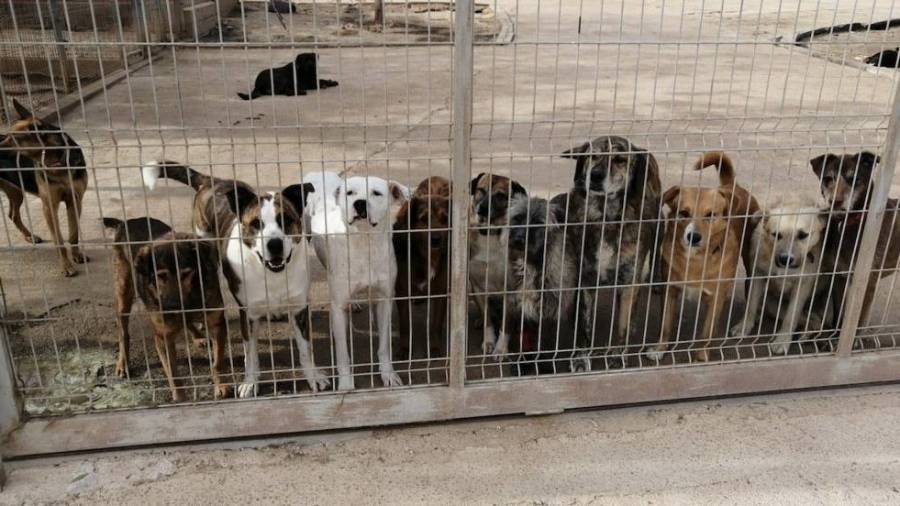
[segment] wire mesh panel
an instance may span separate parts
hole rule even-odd
[[[192,405],[184,416],[199,419],[221,406],[275,428],[263,413],[248,413],[246,399],[274,399],[270,413],[299,402],[307,411],[272,431],[359,426],[371,420],[415,421],[637,401],[836,383],[829,367],[888,357],[895,346],[896,201],[889,199],[898,139],[893,1],[826,6],[814,2],[654,3],[499,0],[488,2],[96,2],[11,2],[0,10],[11,22],[0,37],[1,99],[8,122],[0,146],[2,319],[25,412],[31,418],[92,411],[135,420],[158,416],[141,406]],[[851,381],[884,379],[879,366]],[[664,382],[665,389],[638,390],[642,382]],[[785,381],[752,380],[754,369]],[[619,385],[615,396],[584,392]],[[788,371],[813,370],[802,382]],[[678,390],[692,379],[707,386]]]

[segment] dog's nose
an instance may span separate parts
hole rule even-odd
[[[793,257],[789,255],[782,254],[777,256],[775,260],[777,266],[783,268],[789,266],[793,267],[794,261]]]
[[[358,200],[353,203],[353,207],[356,212],[357,216],[363,218],[367,218],[367,202],[364,200]]]
[[[489,213],[489,207],[486,203],[482,203],[477,206],[476,210],[476,214],[481,217],[484,218],[488,217]]]
[[[267,243],[267,247],[270,253],[274,257],[280,257],[283,255],[284,247],[283,240],[279,238],[275,239],[270,239]]]
[[[693,246],[695,246],[700,243],[702,239],[702,235],[698,233],[694,232],[690,232],[686,234],[686,238],[689,243]]]
[[[435,248],[439,248],[441,246],[442,240],[441,236],[436,234],[432,234],[430,239],[430,243],[431,247]]]

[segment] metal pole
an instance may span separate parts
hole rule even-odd
[[[853,342],[860,324],[860,318],[864,294],[869,282],[876,247],[885,213],[886,206],[900,148],[900,84],[896,84],[892,110],[888,126],[884,148],[881,154],[881,161],[872,186],[872,192],[868,214],[860,242],[860,247],[853,271],[850,287],[844,299],[847,305],[839,339],[838,352],[839,356],[849,356],[852,350]]]
[[[13,368],[13,364],[9,346],[9,334],[3,322],[6,316],[6,298],[1,278],[0,281],[0,436],[3,436],[19,425],[22,406],[21,399],[16,388],[15,374]]]
[[[467,266],[468,260],[467,235],[468,181],[471,176],[471,132],[473,108],[473,40],[474,0],[458,0],[455,4],[454,62],[453,71],[452,179],[454,189],[452,197],[451,280],[450,303],[450,342],[449,383],[452,388],[462,388],[465,380],[466,336],[467,324]]]
[[[66,41],[63,36],[61,25],[63,24],[63,20],[60,14],[60,4],[59,0],[50,0],[49,2],[51,23],[57,45],[57,56],[60,62],[60,75],[63,82],[64,92],[69,93],[71,90],[70,78],[68,68],[68,58],[66,45]]]

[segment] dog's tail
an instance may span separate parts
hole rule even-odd
[[[124,221],[116,218],[108,217],[102,217],[102,221],[104,228],[117,229],[125,224]]]
[[[192,187],[195,191],[200,189],[201,186],[211,184],[212,178],[184,165],[169,161],[152,161],[144,164],[141,169],[143,182],[150,190],[154,189],[159,178],[165,178],[175,180]]]
[[[243,100],[251,100],[256,98],[260,96],[260,93],[254,88],[249,94],[245,93],[238,92],[237,95]]]
[[[735,182],[735,172],[733,164],[731,160],[724,152],[718,151],[710,151],[704,153],[694,166],[694,170],[700,170],[713,165],[717,167],[721,186],[732,186]]]

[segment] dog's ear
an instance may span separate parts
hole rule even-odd
[[[224,194],[230,208],[239,217],[247,206],[258,201],[257,195],[251,190],[244,186],[239,184],[235,184],[227,191]]]
[[[476,191],[481,178],[485,176],[485,172],[481,172],[471,180],[470,185],[470,195],[474,195]]]
[[[307,197],[309,193],[314,193],[315,189],[313,183],[303,183],[288,186],[282,190],[282,197],[293,205],[298,213],[302,215],[304,211],[308,199]]]
[[[679,196],[680,196],[681,188],[680,186],[673,186],[666,191],[663,195],[661,201],[665,214],[668,215],[677,208]]]
[[[870,168],[874,168],[875,164],[880,163],[880,156],[877,155],[868,151],[863,151],[859,153],[860,164],[867,164]]]
[[[820,155],[811,159],[810,162],[813,171],[821,180],[822,173],[824,169],[828,164],[835,160],[840,158],[840,157],[831,153]]]
[[[735,199],[732,187],[717,187],[718,194],[725,200],[724,214],[729,216],[739,214],[747,214],[740,210],[740,202]]]
[[[511,188],[510,197],[519,195],[524,197],[528,196],[526,189],[520,184],[517,181],[511,180],[510,185]]]
[[[647,176],[650,169],[649,164],[655,164],[655,160],[649,152],[633,145],[629,148],[634,152],[630,154],[630,172],[628,184],[628,195],[635,195],[642,197],[644,194]]]
[[[591,142],[587,142],[581,145],[571,148],[563,152],[560,156],[576,160],[576,169],[573,179],[574,187],[579,188],[584,187],[586,183],[586,167],[589,157],[584,154],[591,150]]]
[[[393,228],[395,230],[409,230],[411,227],[411,221],[416,211],[418,199],[417,197],[413,197],[402,205],[396,216]]]
[[[34,114],[30,110],[20,103],[17,99],[13,98],[12,103],[13,101],[13,106],[16,111],[20,117],[20,119],[28,119],[34,117]]]
[[[388,181],[389,191],[393,200],[399,202],[403,202],[408,201],[410,195],[409,190],[406,186],[401,184],[394,181]]]

